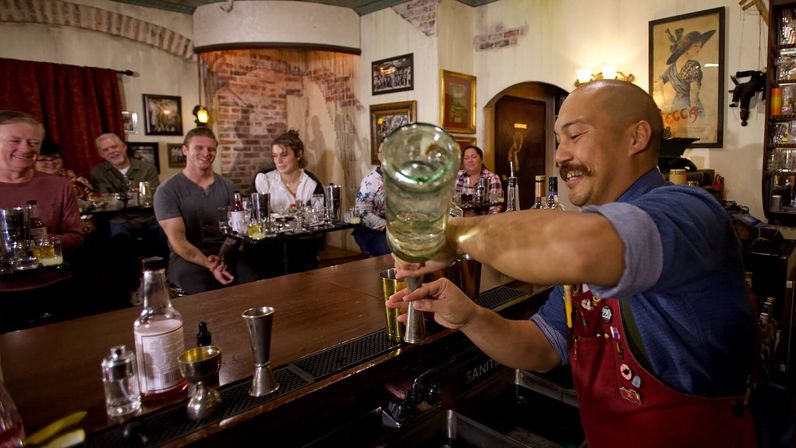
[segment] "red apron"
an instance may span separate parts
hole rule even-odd
[[[573,324],[569,350],[570,363],[579,401],[581,418],[590,448],[651,447],[757,447],[757,441],[753,420],[749,410],[740,417],[733,412],[733,405],[742,401],[742,397],[707,398],[685,394],[671,389],[642,368],[631,353],[627,343],[618,301],[613,299],[603,300],[587,292],[582,294],[573,294]]]

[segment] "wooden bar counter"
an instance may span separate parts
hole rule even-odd
[[[384,305],[380,296],[378,272],[394,265],[391,256],[383,256],[174,299],[171,303],[183,314],[186,348],[194,347],[198,322],[206,320],[215,345],[222,349],[221,386],[251,378],[254,367],[249,339],[241,314],[247,308],[267,305],[275,308],[271,349],[271,365],[275,368],[336,345],[377,331],[385,327]],[[112,346],[123,344],[133,348],[133,322],[140,309],[129,308],[122,310],[0,335],[0,358],[6,386],[17,406],[28,434],[69,413],[81,410],[89,411],[82,425],[88,435],[118,424],[106,416],[99,364]],[[270,401],[254,410],[245,412],[238,418],[242,421],[272,410],[356,375],[374,365],[420,347],[403,344],[400,348]],[[236,422],[224,421],[191,435],[178,444],[189,443],[236,425]],[[170,402],[144,405],[145,414],[187,399],[184,394]],[[429,339],[434,340],[452,332],[444,329]]]

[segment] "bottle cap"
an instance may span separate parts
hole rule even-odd
[[[162,257],[155,256],[153,257],[146,258],[142,260],[143,270],[150,270],[148,271],[163,269],[165,268],[165,264]]]
[[[107,378],[112,381],[116,381],[127,378],[134,373],[134,353],[127,349],[125,345],[119,345],[111,348],[108,356],[102,361],[102,368]]]
[[[545,175],[536,175],[535,177],[535,181],[542,181],[542,183],[545,179]]]

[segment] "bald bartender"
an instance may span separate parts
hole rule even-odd
[[[415,275],[445,267],[455,255],[465,253],[515,278],[534,284],[566,284],[575,286],[554,288],[544,306],[529,320],[509,320],[472,302],[446,278],[429,283],[410,294],[405,290],[391,296],[388,305],[394,308],[413,300],[419,310],[433,312],[436,321],[449,328],[458,328],[491,357],[506,366],[544,372],[562,364],[570,364],[579,400],[582,422],[590,447],[758,446],[751,412],[744,410],[744,396],[754,354],[755,322],[745,283],[740,246],[724,208],[702,189],[666,183],[656,166],[662,132],[661,114],[648,93],[628,82],[600,80],[578,87],[564,102],[554,128],[559,144],[555,157],[573,204],[583,208],[578,212],[528,210],[485,217],[451,219],[446,231],[447,245],[437,257],[421,265],[396,260],[401,276]],[[566,301],[564,290],[574,290]]]

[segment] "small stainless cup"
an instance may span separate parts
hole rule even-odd
[[[246,309],[242,314],[247,327],[251,341],[254,358],[255,368],[255,372],[249,392],[251,396],[259,397],[267,395],[276,391],[279,387],[270,365],[270,348],[272,325],[274,310],[272,307],[263,306]]]
[[[405,342],[414,344],[423,342],[426,338],[426,330],[423,312],[415,309],[412,301],[408,303],[407,310],[406,328],[404,338]],[[421,280],[416,277],[408,277],[406,280],[407,287],[410,293],[420,286]]]

